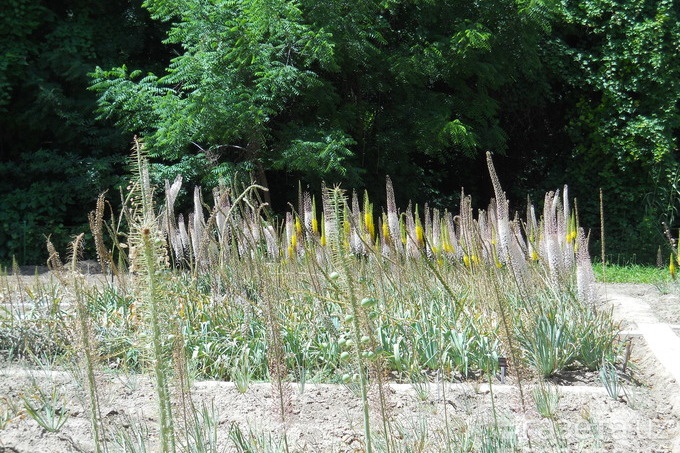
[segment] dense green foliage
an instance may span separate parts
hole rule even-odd
[[[71,234],[86,230],[87,213],[92,207],[98,193],[115,186],[126,170],[123,166],[128,136],[111,125],[95,121],[96,95],[87,91],[88,74],[96,64],[113,64],[120,59],[152,67],[163,63],[158,41],[162,35],[160,27],[152,23],[143,10],[125,1],[108,2],[7,0],[0,4],[0,131],[0,262],[8,263],[14,255],[20,263],[45,264],[45,235],[52,235],[57,244],[64,245]]]
[[[661,220],[675,223],[678,196],[677,151],[680,122],[679,102],[680,86],[680,16],[677,2],[665,0],[624,2],[608,0],[563,7],[558,12],[559,39],[550,40],[550,47],[556,55],[562,56],[561,75],[574,104],[565,124],[572,148],[569,154],[572,160],[565,173],[566,180],[577,187],[583,201],[590,204],[589,212],[596,212],[597,197],[591,196],[601,188],[604,192],[608,227],[620,250],[640,251],[646,260],[652,259],[655,248],[649,245],[645,251],[640,245],[653,243],[659,236]],[[587,223],[594,226],[595,222],[591,215]]]
[[[674,0],[554,2],[514,0],[461,1],[369,0],[359,2],[302,0],[145,1],[143,10],[124,0],[58,3],[11,0],[3,3],[0,78],[0,149],[0,206],[0,262],[16,255],[23,262],[39,262],[42,234],[77,231],[97,192],[114,185],[133,133],[142,137],[152,158],[157,182],[180,174],[206,187],[239,173],[270,186],[275,209],[282,209],[300,180],[316,188],[322,179],[381,193],[385,175],[391,176],[399,197],[454,207],[461,186],[481,200],[489,196],[482,151],[499,153],[500,177],[515,200],[568,184],[579,201],[581,223],[599,235],[598,189],[604,190],[608,250],[614,254],[637,254],[642,261],[655,260],[657,247],[663,243],[661,220],[676,224],[680,177],[677,169],[680,22]],[[100,120],[94,122],[95,100]]]
[[[175,161],[165,174],[202,170],[198,177],[213,183],[217,176],[230,177],[234,170],[254,170],[259,181],[264,183],[263,169],[295,172],[306,181],[343,180],[354,186],[374,179],[380,187],[386,173],[407,184],[401,192],[412,196],[421,190],[435,189],[434,182],[442,180],[452,168],[478,155],[480,150],[506,151],[508,138],[498,122],[506,104],[539,103],[540,95],[527,100],[527,90],[511,90],[512,84],[547,89],[533,84],[540,66],[538,41],[541,23],[510,0],[476,5],[461,1],[426,4],[407,2],[331,2],[323,9],[314,1],[267,0],[263,1],[181,2],[150,1],[146,3],[155,18],[173,23],[167,42],[183,46],[184,53],[175,58],[162,76],[147,74],[122,67],[95,71],[93,88],[100,93],[100,110],[103,117],[114,117],[122,127],[142,134],[152,155]]]

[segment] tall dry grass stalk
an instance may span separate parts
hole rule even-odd
[[[102,416],[97,382],[95,372],[99,356],[95,339],[92,330],[93,323],[86,305],[86,285],[83,275],[78,272],[78,262],[82,254],[84,234],[80,233],[73,241],[70,246],[71,250],[71,257],[68,269],[63,265],[56,249],[48,237],[47,246],[49,253],[48,265],[64,287],[69,288],[72,292],[76,310],[76,339],[75,343],[78,347],[74,350],[80,367],[84,369],[86,378],[85,386],[89,401],[90,421],[96,453],[108,451],[105,439],[106,435]]]

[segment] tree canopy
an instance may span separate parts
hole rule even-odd
[[[429,170],[443,172],[452,161],[476,156],[482,150],[506,151],[508,136],[498,124],[504,102],[521,102],[507,91],[519,82],[536,82],[534,89],[548,89],[541,79],[538,41],[543,24],[540,16],[510,0],[492,2],[334,1],[329,2],[273,0],[194,2],[147,1],[145,5],[156,19],[171,24],[166,42],[177,45],[183,50],[160,75],[119,67],[106,70],[98,68],[93,75],[102,118],[113,118],[122,128],[142,134],[151,155],[174,162],[167,172],[195,173],[197,168],[210,170],[199,178],[213,183],[217,177],[229,177],[236,169],[254,170],[261,179],[265,169],[295,172],[305,179],[340,179],[355,185],[386,174],[420,176],[423,190],[428,183],[422,162],[431,161]],[[533,102],[540,102],[541,95],[533,95]]]
[[[504,185],[516,198],[569,184],[579,200],[584,225],[595,229],[599,225],[598,188],[604,189],[612,252],[652,257],[662,242],[660,220],[675,223],[679,186],[677,165],[680,22],[674,0],[594,1],[487,0],[474,2],[459,0],[183,0],[146,0],[141,8],[125,0],[78,2],[40,2],[9,0],[2,5],[5,33],[0,64],[0,142],[3,154],[0,173],[8,176],[0,184],[0,238],[9,244],[0,261],[19,254],[21,247],[35,248],[41,233],[68,231],[86,220],[83,204],[121,177],[130,136],[139,135],[153,159],[155,180],[172,179],[177,174],[206,187],[242,174],[271,187],[287,201],[298,180],[317,187],[322,179],[380,193],[386,174],[394,181],[398,197],[454,207],[461,185],[484,201],[491,194],[482,152],[496,152]],[[24,253],[25,261],[38,256]]]

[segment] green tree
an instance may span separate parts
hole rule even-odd
[[[166,0],[149,0],[145,4],[154,18],[171,24],[166,41],[183,49],[161,75],[121,67],[94,71],[92,88],[99,94],[100,117],[115,119],[119,125],[142,136],[152,157],[158,158],[157,173],[167,179],[179,171],[210,184],[239,170],[252,171],[259,182],[278,172],[290,172],[310,182],[343,180],[351,185],[383,181],[385,172],[391,174],[404,195],[420,195],[484,149],[505,150],[507,137],[500,125],[500,107],[520,91],[511,92],[507,88],[518,81],[535,81],[540,62],[537,51],[544,18],[514,1],[475,2],[461,1],[363,1],[333,0],[320,4],[315,0],[232,0],[171,2]]]
[[[274,0],[245,2],[183,2],[149,1],[144,4],[156,19],[174,22],[166,42],[181,46],[183,53],[172,60],[164,76],[160,77],[137,70],[129,71],[125,66],[108,71],[96,69],[94,89],[101,92],[100,107],[106,116],[113,115],[124,128],[143,134],[151,156],[177,162],[173,170],[191,174],[208,164],[211,170],[212,182],[221,176],[230,176],[235,169],[256,169],[262,178],[264,162],[272,157],[264,154],[272,133],[271,126],[295,97],[318,83],[311,65],[328,65],[332,51],[326,33],[303,24],[301,10],[292,2]],[[341,131],[320,127],[315,138],[294,145],[319,149],[308,162],[291,161],[289,167],[306,166],[331,170],[343,170],[342,160],[349,152],[344,146],[349,140]]]

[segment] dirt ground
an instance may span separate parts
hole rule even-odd
[[[406,451],[441,451],[444,432],[454,433],[460,441],[451,451],[464,451],[466,439],[482,436],[493,417],[492,403],[501,425],[506,424],[509,433],[517,436],[524,452],[530,441],[533,451],[604,452],[680,452],[680,384],[659,362],[647,346],[644,337],[631,334],[631,357],[621,398],[612,400],[596,376],[562,380],[557,423],[539,416],[531,396],[531,384],[523,384],[524,404],[517,384],[509,377],[506,384],[462,383],[434,383],[418,386],[390,383],[384,388],[392,431]],[[191,384],[193,405],[212,408],[216,426],[218,451],[238,451],[229,433],[236,426],[246,436],[250,435],[256,451],[283,451],[283,436],[287,439],[289,451],[310,452],[364,452],[362,405],[356,389],[341,385],[289,383],[289,403],[284,422],[276,409],[278,401],[268,383],[252,383],[244,394],[229,382],[198,381]],[[77,370],[57,371],[0,363],[0,427],[0,453],[19,452],[93,452],[83,381]],[[122,432],[135,430],[151,442],[150,452],[158,450],[157,407],[150,377],[105,371],[98,377],[103,418],[110,440]],[[628,314],[619,312],[615,301],[605,302],[605,294],[624,294],[649,304],[660,322],[671,325],[680,334],[680,292],[677,288],[646,285],[606,285],[598,288],[603,304],[611,304],[624,332],[635,331],[635,319],[627,319]],[[7,414],[3,423],[2,405],[13,404],[21,409],[21,395],[33,394],[38,386],[46,392],[56,391],[61,409],[68,412],[68,418],[58,433],[47,432],[21,410],[14,416]],[[374,430],[381,431],[379,404],[372,404],[371,411]],[[182,406],[178,401],[172,409],[181,415]],[[554,445],[555,437],[565,442],[560,449]],[[382,434],[374,435],[379,452]],[[111,441],[111,451],[124,451]],[[423,449],[418,450],[419,439],[426,439]]]

